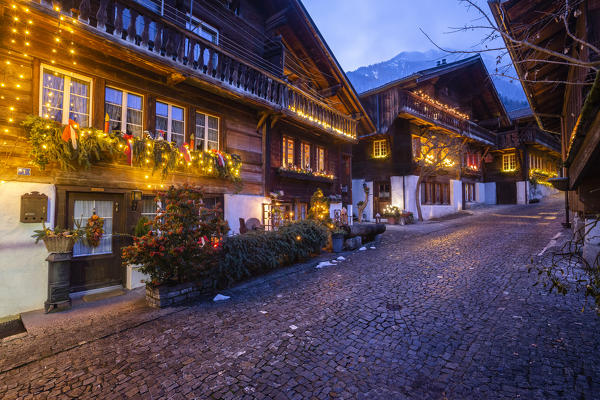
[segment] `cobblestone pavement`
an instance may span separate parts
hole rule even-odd
[[[549,398],[591,399],[600,397],[600,323],[591,310],[580,312],[581,303],[576,298],[545,294],[526,269],[532,255],[539,252],[560,228],[559,201],[535,205],[504,208],[436,225],[427,230],[396,230],[386,233],[377,249],[354,253],[339,265],[322,269],[300,268],[288,274],[231,290],[232,300],[221,303],[203,303],[164,314],[55,354],[0,374],[0,397],[9,398],[192,398],[274,398],[442,399]],[[16,340],[0,348],[7,355],[20,342]],[[82,332],[78,331],[66,340],[75,341]],[[103,328],[91,323],[87,332]],[[142,307],[139,313],[151,313]]]

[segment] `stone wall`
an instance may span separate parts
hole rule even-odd
[[[173,286],[166,286],[152,287],[146,286],[146,299],[150,307],[161,308],[183,304],[197,299],[204,296],[210,296],[214,291],[214,281],[211,279],[206,279],[202,281],[194,283],[185,283]]]

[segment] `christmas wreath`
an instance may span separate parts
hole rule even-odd
[[[85,230],[87,244],[91,247],[97,247],[104,233],[103,224],[104,226],[104,220],[95,213],[88,219]]]

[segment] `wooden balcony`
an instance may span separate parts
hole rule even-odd
[[[345,115],[319,99],[295,87],[288,82],[227,51],[198,35],[186,29],[185,22],[175,17],[162,16],[132,0],[72,0],[54,1],[25,1],[34,8],[56,17],[70,14],[80,22],[79,26],[117,44],[141,53],[168,66],[173,66],[184,77],[193,77],[224,90],[237,98],[241,97],[277,112],[304,124],[316,128],[344,140],[355,141],[357,132],[357,121]]]
[[[484,128],[469,120],[451,112],[432,102],[428,101],[417,95],[411,92],[403,90],[398,90],[397,96],[391,96],[391,101],[395,103],[391,105],[393,109],[398,110],[398,114],[402,114],[410,118],[415,118],[428,123],[476,140],[492,144],[496,144],[496,134]]]
[[[536,127],[527,127],[527,128],[505,132],[497,135],[497,145],[500,149],[517,148],[526,144],[535,144],[540,145],[555,152],[560,153],[561,147],[559,139],[553,135],[540,130]]]

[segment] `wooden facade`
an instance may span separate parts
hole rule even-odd
[[[536,52],[525,46],[518,47],[507,41],[506,44],[524,88],[533,113],[541,129],[555,134],[561,138],[561,154],[564,167],[563,174],[568,180],[568,207],[582,215],[597,213],[600,209],[600,197],[595,189],[600,182],[600,130],[597,116],[600,106],[597,74],[590,68],[585,68],[569,62],[556,62],[559,58]],[[597,48],[600,44],[600,1],[588,0],[571,5],[572,9],[567,15],[567,22],[563,21],[564,11],[559,8],[565,6],[561,2],[521,0],[491,1],[490,6],[498,27],[517,39],[521,39],[529,32],[536,32],[527,38],[531,43],[585,62],[597,62],[600,56],[584,43],[589,43]],[[565,27],[565,22],[573,36],[583,41],[578,46]],[[561,18],[553,17],[559,11]],[[524,31],[523,26],[529,27]]]
[[[165,187],[187,183],[202,187],[211,201],[228,210],[224,195],[232,205],[231,218],[262,218],[258,209],[244,211],[244,197],[234,204],[236,196],[255,196],[268,204],[270,192],[283,191],[286,200],[306,202],[318,187],[349,202],[351,147],[358,135],[374,130],[351,86],[299,0],[248,1],[102,0],[0,2],[0,155],[0,181],[11,183],[21,182],[51,185],[56,194],[53,224],[71,226],[81,204],[108,201],[113,233],[131,233],[144,208],[133,206],[131,191],[142,190],[146,200]],[[241,158],[240,183],[178,170],[165,177],[146,168],[128,166],[125,155],[116,161],[96,163],[90,169],[64,170],[52,161],[44,171],[31,164],[26,134],[20,124],[29,115],[62,119],[77,118],[78,129],[104,129],[109,109],[122,94],[123,103],[119,103],[122,132],[129,133],[130,126],[157,139],[157,133],[179,146],[183,143],[203,146],[204,150],[237,155]],[[124,270],[120,268],[119,249],[124,243],[115,234],[109,254],[82,256],[73,266],[73,292],[122,283]],[[311,144],[311,169],[297,176],[280,172],[282,136]],[[314,172],[330,173],[332,179],[320,179]],[[315,167],[323,148],[325,164]],[[62,96],[60,107],[47,96]]]

